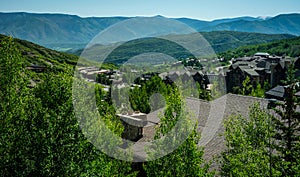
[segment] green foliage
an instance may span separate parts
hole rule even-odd
[[[299,121],[300,114],[297,110],[297,106],[299,109],[300,103],[299,99],[295,95],[296,91],[299,90],[299,86],[297,86],[297,81],[299,84],[299,80],[295,79],[295,77],[293,65],[291,65],[288,70],[287,79],[284,83],[288,85],[285,90],[286,92],[286,97],[283,103],[277,103],[277,107],[274,109],[278,116],[273,118],[274,123],[276,128],[276,134],[274,137],[277,143],[274,145],[276,150],[278,153],[276,157],[281,168],[282,173],[286,176],[297,176],[300,174],[299,165],[299,157],[299,151],[300,153],[299,144],[300,122]]]
[[[0,52],[0,65],[1,71],[0,78],[0,93],[1,97],[0,106],[0,121],[1,125],[0,130],[0,174],[3,176],[124,176],[132,174],[131,172],[130,163],[120,161],[113,159],[96,149],[83,135],[79,127],[73,111],[72,96],[72,68],[69,72],[59,73],[50,73],[43,75],[41,82],[36,85],[32,90],[27,87],[27,74],[22,65],[24,61],[16,46],[11,38],[4,38],[1,43]],[[118,132],[118,126],[116,126],[114,131]]]
[[[258,52],[266,52],[272,55],[283,56],[297,57],[300,56],[300,50],[298,50],[300,45],[300,37],[296,37],[296,38],[289,39],[285,39],[268,43],[256,45],[244,46],[238,48],[233,50],[229,50],[225,52],[218,54],[219,58],[224,58],[226,63],[227,62],[229,61],[233,58],[235,58],[247,56],[251,56]]]
[[[194,58],[195,59],[183,59],[182,62],[185,67],[189,66],[196,67],[200,69],[204,68],[203,67],[199,60]]]
[[[45,48],[27,41],[21,40],[16,38],[12,39],[13,42],[16,47],[20,52],[23,60],[23,65],[26,66],[30,66],[31,64],[46,67],[48,71],[58,72],[60,71],[64,71],[66,67],[72,66],[74,67],[77,63],[78,57],[74,55],[63,53],[48,49]],[[5,40],[7,37],[3,35],[0,35],[0,41]]]
[[[164,39],[151,37],[152,38],[145,38],[133,40],[125,43],[118,47],[106,57],[106,62],[116,63],[117,64],[122,64],[126,62],[130,59],[135,56],[137,56],[140,54],[148,53],[152,52],[161,53],[171,56],[176,59],[179,59],[186,58],[194,55],[189,52],[189,51],[178,44],[174,42],[167,40]],[[90,54],[96,56],[98,51],[102,48],[107,46],[95,46],[96,48],[100,48],[96,50],[92,49],[97,53],[94,54]],[[161,60],[157,58],[157,62],[161,64]]]
[[[213,176],[214,172],[209,172],[209,165],[204,163],[203,156],[203,148],[198,147],[199,135],[197,131],[195,126],[191,124],[191,119],[192,115],[187,112],[180,95],[176,89],[174,89],[171,94],[168,95],[166,99],[167,101],[167,106],[163,116],[161,118],[161,123],[158,128],[156,132],[155,139],[159,139],[161,138],[170,132],[172,128],[176,128],[172,135],[172,138],[166,138],[161,141],[156,148],[158,148],[159,144],[162,143],[166,145],[152,152],[151,149],[148,153],[151,158],[156,157],[160,151],[166,152],[175,145],[177,145],[175,141],[181,138],[182,134],[187,130],[192,128],[192,132],[182,144],[175,150],[169,154],[161,158],[145,163],[143,167],[148,177],[149,176]],[[174,127],[179,120],[182,124],[178,127]]]
[[[250,77],[247,76],[245,80],[242,83],[242,87],[237,87],[233,88],[233,92],[236,93],[243,95],[248,95],[256,97],[264,97],[265,93],[265,89],[267,86],[267,82],[265,82],[265,85],[263,89],[261,85],[260,83],[256,83],[254,86],[251,82]]]
[[[210,98],[206,100],[211,100],[212,98],[215,99],[220,97],[224,95],[225,95],[226,91],[225,90],[225,80],[224,80],[221,78],[217,79],[219,80],[213,81],[210,95]]]
[[[160,77],[156,76],[154,76],[149,80],[144,83],[142,83],[141,87],[137,87],[137,86],[132,90],[130,92],[129,97],[132,109],[135,111],[139,111],[145,113],[156,110],[165,106],[163,100],[159,98],[152,98],[154,99],[152,103],[149,102],[150,98],[153,94],[160,94],[164,97],[166,96],[168,92],[171,88],[164,83],[163,82]]]
[[[23,176],[31,172],[27,169],[32,167],[31,157],[30,155],[31,151],[28,147],[28,127],[30,124],[27,120],[35,113],[32,111],[27,113],[28,109],[28,106],[31,102],[31,96],[29,95],[29,91],[26,87],[24,70],[22,66],[22,61],[20,53],[14,46],[13,39],[11,38],[6,38],[2,40],[0,47],[0,94],[1,98],[0,105],[0,154],[0,174],[4,176]]]
[[[201,35],[209,42],[216,53],[220,53],[235,49],[242,46],[253,45],[261,44],[270,42],[278,40],[287,39],[288,39],[296,36],[291,35],[283,34],[270,34],[252,33],[248,32],[230,31],[214,31],[210,32],[201,32]]]
[[[125,62],[129,59],[137,55],[142,53],[153,52],[158,52],[166,54],[176,59],[182,59],[198,57],[202,57],[215,58],[215,56],[208,56],[213,54],[211,53],[204,54],[201,56],[194,56],[188,51],[180,46],[173,43],[174,42],[167,41],[157,38],[145,38],[128,42],[116,49],[107,57],[105,62],[109,62],[117,64],[120,64]],[[296,36],[281,34],[267,34],[253,33],[230,31],[215,31],[213,32],[201,32],[201,34],[209,43],[214,51],[217,53],[226,52],[226,51],[235,49],[238,47],[249,45],[260,44],[270,42],[277,40],[288,39]],[[92,59],[96,59],[101,53],[109,48],[109,46],[101,45],[95,45],[89,49],[87,54],[87,58]],[[172,35],[171,38],[175,40],[180,41],[184,40],[197,43],[195,35],[200,35],[196,33],[191,34],[179,35]],[[196,66],[200,68],[205,65],[198,62],[189,62],[184,60],[184,65],[189,66]],[[161,61],[158,57],[157,59],[152,59],[152,63],[161,63]],[[77,56],[81,54],[82,50],[76,52]]]
[[[249,119],[244,118],[240,115],[233,115],[228,118],[224,123],[225,127],[225,135],[227,150],[222,153],[221,166],[221,172],[222,176],[280,176],[279,170],[270,165],[274,159],[271,158],[270,145],[271,139],[274,135],[275,131],[271,119],[271,115],[264,110],[261,109],[259,104],[254,104],[250,110]]]
[[[96,82],[99,83],[106,85],[110,85],[112,83],[109,79],[106,74],[97,74],[96,77]]]

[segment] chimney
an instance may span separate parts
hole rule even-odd
[[[274,87],[276,82],[275,81],[275,68],[277,64],[273,63],[272,63],[270,67],[271,77],[270,75],[271,79],[270,77],[270,83],[271,87]]]

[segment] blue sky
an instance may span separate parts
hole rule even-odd
[[[83,17],[92,16],[147,16],[162,15],[168,17],[186,17],[206,20],[210,20],[222,18],[244,16],[274,16],[283,13],[300,13],[300,0],[219,0],[84,0],[46,0],[48,1],[40,0],[1,0],[0,5],[0,11],[3,12],[27,12],[50,13],[64,13],[78,15]]]

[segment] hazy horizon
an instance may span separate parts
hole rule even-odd
[[[11,0],[2,0],[0,8],[0,12],[26,12],[30,13],[65,14],[76,15],[82,17],[108,17],[117,16],[134,17],[138,16],[149,17],[159,15],[170,18],[189,18],[208,21],[219,19],[241,17],[247,16],[254,17],[266,17],[264,16],[273,17],[282,14],[300,13],[300,0],[278,1],[269,0],[261,1],[257,0],[247,1],[242,3],[237,0],[220,0],[217,2],[203,2],[196,0],[188,0],[184,1],[174,0],[169,0],[161,1],[155,0],[151,1],[129,0],[125,1],[117,0],[104,0],[100,2],[96,0],[80,1],[71,2],[67,0],[57,0],[49,1],[29,0],[25,1]]]

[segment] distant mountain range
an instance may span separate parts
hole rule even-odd
[[[64,50],[78,48],[76,49],[82,48],[94,37],[101,31],[114,24],[133,17],[95,17],[83,18],[74,15],[58,14],[39,14],[19,12],[13,13],[0,13],[0,34],[10,35],[18,38],[27,40],[53,49]],[[231,31],[250,32],[270,34],[287,34],[299,36],[300,34],[300,14],[283,14],[275,17],[262,18],[260,17],[255,18],[253,17],[242,17],[226,19],[222,19],[211,21],[204,21],[186,18],[177,18],[177,20],[190,26],[200,32],[223,31]],[[223,40],[226,38],[221,38],[218,40]],[[156,17],[148,17],[152,19]]]

